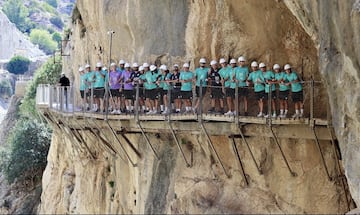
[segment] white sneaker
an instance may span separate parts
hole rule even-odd
[[[121,114],[122,112],[120,110],[116,110],[116,114]]]
[[[117,112],[118,111],[114,109],[111,113],[112,114],[116,114]]]
[[[229,110],[229,111],[224,114],[226,116],[233,116],[234,113],[233,112]]]
[[[256,116],[259,117],[263,117],[265,115],[261,112]]]
[[[167,112],[166,110],[161,113],[164,115],[168,114],[168,110]]]
[[[153,111],[149,110],[146,114],[147,115],[153,114]]]
[[[276,113],[273,113],[272,118],[276,118],[277,117]]]
[[[296,113],[291,117],[294,119],[299,117],[300,115]]]
[[[157,114],[159,112],[157,110],[153,110],[152,113],[153,114]]]
[[[299,116],[301,119],[303,117],[303,113],[300,113]]]
[[[264,115],[264,118],[269,118],[269,114],[265,114],[267,115]],[[259,116],[258,115],[258,117],[259,117]]]

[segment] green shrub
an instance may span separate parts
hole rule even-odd
[[[11,183],[17,178],[20,180],[24,180],[32,178],[36,175],[41,174],[46,165],[46,158],[51,139],[51,131],[47,125],[36,120],[19,120],[12,130],[9,139],[8,137],[9,151],[3,151],[1,154],[0,170],[5,174],[7,180]]]
[[[17,74],[23,74],[28,71],[29,65],[30,65],[30,61],[28,58],[21,56],[13,56],[7,65],[6,68],[10,73]]]
[[[57,27],[61,29],[63,28],[64,24],[61,18],[57,16],[53,17],[51,17],[50,20],[51,23]]]
[[[60,43],[62,38],[60,33],[56,32],[55,31],[52,35],[52,39],[58,43],[59,44]]]
[[[51,54],[55,51],[57,47],[57,43],[56,42],[52,40],[52,36],[51,35],[48,31],[40,29],[33,29],[30,34],[30,41],[35,44],[40,46],[38,47],[43,50],[46,54]]]
[[[54,14],[55,12],[55,11],[54,7],[53,7],[46,2],[43,2],[41,5],[42,8],[47,12],[51,14]]]
[[[24,33],[27,32],[27,33],[36,25],[28,18],[29,16],[29,9],[24,6],[24,2],[21,0],[7,0],[4,4],[2,9],[12,23],[14,23],[19,30]]]

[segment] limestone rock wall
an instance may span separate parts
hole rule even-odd
[[[326,81],[326,88],[317,92],[317,114],[326,117],[327,93],[330,99],[334,124],[354,200],[359,204],[358,160],[358,134],[356,87],[345,87],[347,82],[357,86],[359,69],[358,34],[359,1],[305,1],[247,0],[167,1],[108,0],[84,1],[78,0],[77,12],[73,18],[72,34],[66,50],[71,56],[64,58],[64,69],[72,79],[74,84],[78,82],[77,67],[86,63],[94,64],[100,60],[105,63],[109,61],[109,39],[108,30],[115,30],[111,58],[117,61],[122,58],[130,62],[139,61],[174,63],[191,62],[191,68],[195,67],[200,57],[214,58],[246,56],[249,60],[256,59],[269,64],[290,62],[306,81],[311,77]],[[55,132],[48,159],[49,164],[44,174],[41,213],[151,213],[271,213],[342,213],[347,211],[342,189],[337,182],[328,182],[313,142],[304,140],[280,140],[298,176],[294,178],[290,176],[273,142],[260,137],[248,140],[256,152],[255,157],[265,169],[264,176],[259,176],[243,144],[240,153],[244,157],[245,169],[251,180],[250,186],[245,188],[227,137],[212,137],[232,177],[227,180],[215,159],[211,156],[204,137],[187,135],[182,138],[193,145],[194,167],[186,168],[172,140],[165,133],[158,139],[154,136],[150,136],[151,141],[157,143],[157,148],[163,159],[157,162],[141,136],[135,134],[130,138],[141,149],[143,156],[137,168],[132,167],[118,156],[111,156],[100,147],[100,142],[89,139],[88,143],[98,154],[97,160],[91,162],[85,157],[76,154],[71,138],[60,140],[65,136],[60,132]],[[328,142],[321,142],[331,174],[335,174],[331,149]],[[190,158],[190,151],[185,152]]]
[[[328,181],[315,144],[313,140],[279,139],[292,170],[297,173],[296,177],[291,176],[273,139],[261,137],[247,138],[252,151],[263,172],[259,174],[247,148],[238,138],[236,142],[250,186],[245,186],[241,171],[233,150],[231,139],[225,136],[210,136],[230,178],[226,177],[214,154],[212,153],[204,135],[192,135],[176,132],[187,159],[193,166],[187,167],[177,147],[173,138],[169,133],[161,132],[158,136],[154,134],[147,134],[161,160],[157,160],[141,134],[126,134],[141,154],[140,160],[120,136],[119,139],[138,167],[134,167],[127,160],[119,144],[107,130],[103,129],[104,135],[120,154],[112,155],[102,142],[94,139],[91,133],[85,131],[81,132],[91,151],[98,159],[90,160],[89,155],[80,149],[74,139],[63,131],[55,129],[52,143],[48,158],[48,165],[44,173],[40,213],[137,213],[290,213],[342,213],[347,211],[345,201],[344,192],[338,182],[332,182]],[[332,147],[328,141],[320,141],[331,175],[336,174]]]
[[[359,112],[359,98],[357,90],[360,83],[359,79],[360,63],[360,49],[358,45],[360,42],[360,0],[338,1],[332,1],[321,0],[317,1],[284,1],[302,24],[308,33],[314,35],[313,38],[318,48],[320,71],[326,82],[327,87],[327,91],[329,95],[333,120],[333,124],[340,142],[341,151],[344,158],[345,173],[348,180],[353,197],[357,205],[360,205],[360,166],[360,148],[359,127],[360,123]]]

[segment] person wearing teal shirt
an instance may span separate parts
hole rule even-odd
[[[101,107],[102,107],[102,111],[104,111],[103,100],[103,99],[105,92],[105,84],[106,76],[107,72],[103,71],[102,68],[102,63],[98,62],[96,65],[95,71],[91,75],[90,79],[93,83],[93,91],[95,106],[94,112],[99,112]],[[90,76],[89,74],[88,78]]]
[[[261,70],[258,70],[258,64],[255,60],[251,63],[251,67],[252,71],[249,76],[247,80],[248,86],[251,82],[253,84],[254,88],[255,96],[258,102],[259,112],[258,117],[263,117],[264,115],[263,111],[264,105],[263,101],[265,92],[263,91],[265,90],[264,83],[265,80],[264,79],[263,74]]]
[[[209,68],[206,67],[206,60],[205,58],[201,58],[199,61],[200,67],[195,69],[195,74],[193,78],[195,79],[196,83],[195,91],[197,100],[195,104],[194,110],[197,111],[199,105],[201,100],[205,97],[207,89],[207,84]],[[202,98],[200,98],[200,84],[202,87]]]
[[[223,57],[219,62],[222,68],[220,69],[219,73],[221,78],[222,86],[223,86],[222,91],[225,96],[226,98],[227,96],[227,89],[230,88],[230,81],[231,83],[229,76],[231,72],[231,66],[227,64],[226,60]]]
[[[81,107],[84,111],[87,107],[87,85],[86,81],[87,77],[87,73],[84,72],[84,68],[83,67],[79,67],[80,79],[79,89],[82,102]]]
[[[158,75],[155,70],[156,70],[156,66],[151,64],[150,69],[150,71],[148,66],[143,67],[145,72],[143,78],[145,82],[144,81],[145,92],[145,96],[147,105],[149,109],[150,110],[146,113],[149,114],[156,114],[157,112],[157,108],[155,104],[155,100],[157,97],[157,89],[156,91],[157,86],[156,82],[158,77]]]
[[[237,68],[235,77],[237,82],[238,82],[239,92],[238,91],[239,100],[240,102],[240,98],[243,97],[244,107],[244,115],[247,116],[248,114],[248,87],[246,81],[248,77],[249,73],[249,69],[248,68],[245,64],[246,60],[245,57],[241,56],[238,59],[238,66]],[[240,114],[240,110],[236,110],[236,111]],[[240,108],[240,104],[238,107]]]
[[[286,85],[291,85],[292,99],[292,100],[294,103],[295,109],[295,113],[292,117],[294,118],[303,117],[304,112],[303,105],[303,93],[302,84],[300,83],[300,79],[295,71],[294,72],[289,64],[286,64],[284,67],[285,73],[286,71],[285,82],[288,84]]]
[[[192,100],[192,86],[193,74],[190,70],[189,72],[189,64],[187,63],[186,62],[183,66],[183,71],[180,72],[180,82],[182,83],[181,88],[181,97],[185,104],[185,113],[190,113],[192,109],[191,98]]]
[[[169,106],[168,97],[168,92],[170,88],[170,84],[171,74],[166,65],[161,65],[160,68],[161,74],[160,79],[158,82],[158,83],[162,90],[161,91],[161,98],[163,102],[163,105],[159,105],[161,110],[164,115],[169,113],[168,104]]]
[[[231,59],[230,62],[230,69],[229,67],[228,72],[225,76],[225,83],[228,82],[228,87],[225,88],[225,93],[228,109],[228,113],[227,111],[224,115],[228,116],[232,116],[235,115],[234,104],[233,100],[235,99],[235,90],[237,83],[236,85],[235,76],[235,71],[237,68],[236,61],[235,59]]]
[[[272,94],[270,99],[271,99],[271,109],[273,113],[272,116],[274,118],[276,118],[276,108],[275,104],[276,96],[275,77],[274,73],[272,71],[268,70],[266,70],[266,66],[264,63],[260,63],[260,70],[262,71],[265,82],[265,90],[264,99],[267,100],[269,99],[269,95],[270,89]],[[270,117],[271,112],[268,112],[266,116],[265,114],[265,118],[266,118]]]
[[[288,102],[289,88],[284,82],[286,74],[284,71],[281,71],[280,66],[277,64],[276,63],[273,67],[273,69],[275,73],[275,78],[276,82],[279,86],[279,92],[278,96],[280,108],[280,112],[279,117],[282,118],[286,118],[286,116],[288,112]]]

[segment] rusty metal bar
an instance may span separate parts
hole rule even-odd
[[[253,153],[252,154],[252,150],[251,150],[249,145],[245,137],[241,128],[240,126],[239,129],[239,130],[242,140],[246,145],[250,154],[255,165],[257,169],[259,174],[262,175],[263,173],[256,160]]]
[[[173,137],[177,145],[179,150],[180,150],[182,156],[187,166],[187,167],[191,167],[191,166],[187,160],[183,150],[177,138],[173,128],[171,124],[171,122],[168,123],[168,124]]]
[[[124,133],[121,133],[121,136],[127,143],[138,157],[140,158],[142,157],[141,154],[131,142],[125,135]],[[117,132],[116,133],[117,135]]]
[[[269,126],[274,139],[276,144],[278,147],[280,151],[286,165],[288,169],[292,176],[294,176],[294,177],[298,175],[291,169],[291,168],[289,164],[283,151],[273,130],[272,126]]]
[[[322,163],[326,172],[327,176],[329,181],[332,181],[333,179],[330,175],[329,171],[328,170],[324,156],[321,148],[320,143],[317,136],[316,131],[314,126],[312,126],[312,130],[315,138],[315,143],[320,154]]]
[[[230,138],[232,139],[232,144],[233,150],[235,153],[237,160],[238,160],[242,175],[243,178],[247,187],[249,184],[248,180],[246,176],[242,161],[241,160],[239,152],[237,148],[236,143],[234,137]]]
[[[154,154],[157,159],[160,160],[160,158],[157,153],[156,151],[150,142],[147,136],[144,131],[144,130],[141,125],[139,120],[138,123],[137,123],[141,131],[141,132],[147,143],[150,147]]]
[[[118,142],[121,148],[124,152],[127,158],[132,165],[133,167],[137,167],[137,164],[134,163],[129,155],[122,144],[121,144],[120,140],[116,134],[116,133],[111,126],[107,120],[106,123],[113,136]]]
[[[205,127],[201,121],[200,125],[208,141],[208,145],[209,144],[217,159],[221,165],[222,168],[225,174],[229,179],[230,177],[230,176],[227,172],[217,152],[212,142],[208,133],[207,132]]]

